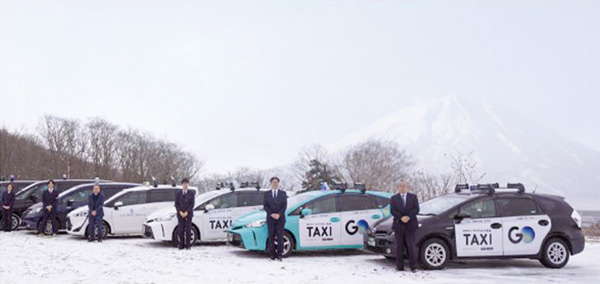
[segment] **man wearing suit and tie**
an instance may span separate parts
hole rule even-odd
[[[56,215],[57,205],[58,191],[54,189],[56,183],[52,180],[48,180],[48,189],[43,192],[42,198],[43,208],[42,213],[43,211],[42,219],[39,225],[38,230],[38,234],[43,233],[46,227],[48,219],[52,220],[51,221],[52,227],[52,236],[55,236],[58,232],[58,224]]]
[[[270,186],[271,190],[265,192],[264,201],[264,209],[267,214],[267,218],[266,222],[268,227],[267,251],[270,259],[282,261],[283,245],[283,234],[285,222],[285,211],[287,208],[287,196],[285,191],[279,189],[279,183],[280,181],[278,177],[272,177],[270,180]],[[277,242],[277,248],[275,253],[275,242]]]
[[[412,272],[415,272],[417,268],[417,253],[415,237],[418,226],[417,214],[419,213],[419,203],[416,195],[408,192],[408,184],[405,180],[398,183],[398,193],[392,196],[390,204],[391,208],[391,213],[394,218],[393,226],[392,228],[395,233],[396,255],[396,269],[400,271],[404,270],[404,247],[406,245],[410,268]]]
[[[97,238],[98,242],[102,242],[103,230],[102,219],[103,221],[103,211],[104,195],[100,192],[101,190],[100,185],[96,183],[93,187],[93,192],[88,198],[88,215],[89,219],[88,232],[89,237],[88,241],[93,243],[95,235],[96,228],[97,226]]]
[[[191,233],[192,227],[191,227],[193,215],[194,206],[195,202],[195,192],[188,189],[189,183],[189,179],[185,178],[181,180],[182,189],[178,191],[176,196],[175,205],[177,211],[178,223],[178,248],[181,250],[185,249],[188,250],[191,248]]]

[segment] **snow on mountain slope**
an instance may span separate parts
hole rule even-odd
[[[525,118],[509,109],[487,103],[479,98],[449,96],[443,98],[417,102],[386,116],[370,125],[343,138],[328,147],[331,152],[338,152],[371,138],[389,140],[397,143],[415,157],[418,167],[437,173],[448,171],[450,162],[446,155],[471,154],[469,158],[477,162],[482,172],[487,174],[481,182],[523,182],[530,192],[537,186],[537,192],[563,195],[576,208],[595,209],[600,198],[600,152],[576,143],[537,122]],[[569,115],[566,111],[555,115]]]

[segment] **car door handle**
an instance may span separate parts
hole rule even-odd
[[[500,223],[493,223],[492,225],[491,223],[491,228],[496,229],[498,229],[502,227],[502,224]]]
[[[332,222],[339,222],[340,220],[341,219],[337,217],[333,217],[329,220]]]
[[[379,214],[375,214],[371,216],[373,220],[374,219],[379,219],[381,216]]]
[[[549,224],[548,220],[542,219],[543,220],[539,220],[538,223],[539,225],[543,226],[547,226]]]

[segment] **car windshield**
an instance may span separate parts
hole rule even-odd
[[[303,204],[308,201],[313,199],[319,196],[321,196],[322,192],[318,191],[314,191],[316,192],[311,192],[300,194],[290,197],[289,197],[287,202],[288,204],[287,208],[289,209],[291,208],[295,208]]]
[[[465,196],[442,196],[424,202],[419,205],[420,209],[419,215],[438,215],[446,211],[456,205],[466,200],[468,198]]]
[[[38,184],[33,184],[24,189],[20,191],[19,192],[16,197],[17,200],[24,200],[30,198],[35,199],[32,201],[35,201],[42,196],[43,191],[47,189],[48,185],[45,183],[36,183]]]

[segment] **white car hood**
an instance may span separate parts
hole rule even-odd
[[[72,217],[78,213],[83,212],[87,212],[88,210],[87,204],[86,206],[82,206],[77,208],[77,209],[72,210],[67,216],[70,217]]]
[[[147,216],[146,221],[147,221],[161,217],[169,214],[173,214],[176,213],[176,210],[174,206],[172,206],[170,207],[164,208],[156,211],[152,213]]]

